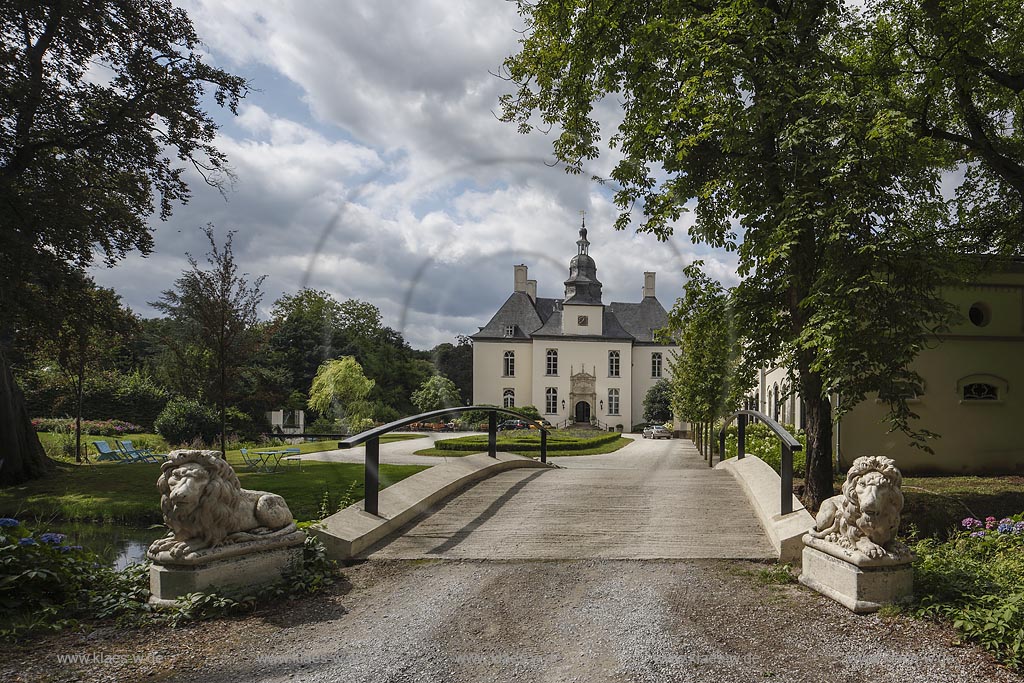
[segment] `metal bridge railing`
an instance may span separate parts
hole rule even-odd
[[[744,409],[736,412],[724,418],[719,429],[717,443],[720,463],[725,457],[727,428],[734,418],[737,422],[737,459],[742,459],[745,455],[745,429],[749,419],[762,422],[780,438],[781,459],[780,474],[781,482],[780,489],[782,514],[790,514],[793,510],[792,500],[793,492],[793,453],[803,449],[803,445],[778,422],[760,411]],[[711,439],[712,427],[710,423],[695,424],[694,440],[710,466],[714,464],[713,444]]]
[[[379,457],[379,441],[381,436],[416,422],[425,422],[435,418],[472,411],[481,411],[488,412],[488,455],[493,458],[497,458],[497,413],[509,415],[534,425],[540,431],[540,459],[542,463],[547,463],[547,439],[548,429],[539,422],[509,409],[486,406],[463,406],[443,409],[424,413],[400,419],[365,431],[338,442],[338,449],[349,449],[365,443],[364,472],[364,510],[371,514],[378,515]]]

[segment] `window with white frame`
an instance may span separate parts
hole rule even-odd
[[[556,414],[558,411],[558,395],[557,388],[553,387],[547,387],[545,393],[545,414]]]
[[[608,415],[619,415],[619,389],[613,388],[608,390]]]
[[[558,375],[558,351],[555,349],[548,349],[546,353],[546,375]]]
[[[510,350],[504,352],[503,361],[503,376],[510,377],[515,377],[515,352]]]
[[[651,378],[662,378],[662,354],[659,352],[654,352],[651,357]]]
[[[608,377],[620,377],[620,352],[615,350],[612,351],[609,351],[608,358]]]
[[[513,388],[506,388],[503,392],[503,408],[511,408],[515,407],[515,392]]]
[[[515,332],[515,325],[506,325],[505,328],[504,336],[509,337],[514,336]]]

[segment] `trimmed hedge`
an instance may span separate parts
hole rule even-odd
[[[556,435],[549,435],[547,442],[548,450],[568,451],[585,450],[617,441],[621,435],[617,432],[608,432],[595,437],[580,439],[560,437]],[[475,435],[436,441],[434,447],[441,450],[462,451],[477,451],[486,450],[488,443],[486,436]],[[499,436],[497,442],[498,448],[503,450],[540,452],[540,437],[534,433],[508,437]]]

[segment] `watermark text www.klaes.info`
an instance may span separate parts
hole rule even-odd
[[[55,659],[60,664],[98,665],[109,666],[118,666],[130,664],[139,666],[158,665],[164,661],[164,655],[154,653],[116,654],[97,652],[80,652],[78,653],[55,653]]]

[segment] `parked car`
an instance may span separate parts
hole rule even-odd
[[[496,427],[498,431],[529,429],[530,425],[526,421],[519,419],[513,419],[509,420],[505,420]]]
[[[642,438],[650,438],[654,439],[661,438],[672,439],[672,432],[662,425],[650,425],[645,427],[642,433]]]

